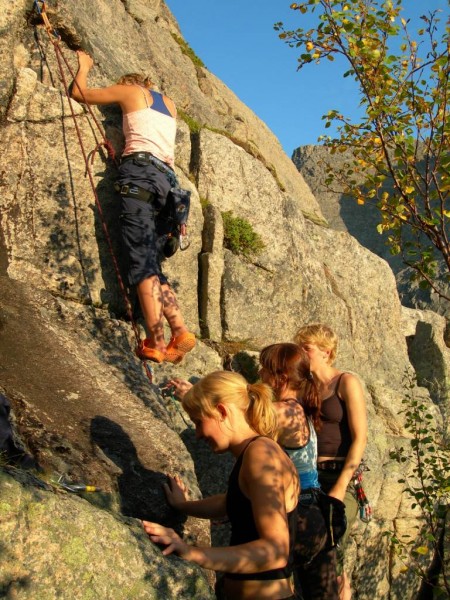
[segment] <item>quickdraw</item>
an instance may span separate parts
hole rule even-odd
[[[180,410],[179,405],[180,404],[175,397],[172,391],[172,387],[168,384],[163,384],[159,386],[159,392],[163,399],[168,398],[174,406],[175,410],[183,420],[185,424],[188,429],[193,429],[193,424],[187,421],[182,411]]]
[[[368,522],[372,519],[373,513],[372,507],[366,495],[362,485],[363,475],[363,471],[368,469],[365,465],[361,465],[355,472],[353,476],[353,483],[359,508],[359,513],[360,519],[364,522]]]

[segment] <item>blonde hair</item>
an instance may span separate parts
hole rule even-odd
[[[140,85],[149,88],[153,87],[153,83],[150,78],[142,74],[136,73],[131,73],[121,76],[117,82],[118,85]]]
[[[238,373],[226,371],[216,371],[206,376],[194,385],[185,395],[182,402],[183,407],[191,416],[205,416],[216,418],[220,415],[216,406],[220,403],[226,405],[234,405],[242,411],[247,422],[258,434],[276,439],[278,427],[277,415],[272,402],[272,390],[266,385],[261,383],[253,384],[248,384],[244,377]]]
[[[334,363],[337,354],[338,338],[335,332],[331,328],[324,324],[318,323],[302,326],[294,337],[294,342],[300,346],[304,344],[313,344],[317,346],[322,350],[330,350],[329,360],[328,361],[330,365]]]

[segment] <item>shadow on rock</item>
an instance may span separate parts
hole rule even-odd
[[[192,458],[199,487],[203,498],[226,492],[227,486],[228,478],[234,463],[234,460],[231,454],[215,455],[206,443],[201,440],[196,439],[194,430],[190,428],[182,432],[180,435],[188,451]],[[212,546],[229,546],[230,531],[227,519],[223,521],[217,521],[211,522],[211,526],[210,533]]]
[[[136,449],[129,436],[120,425],[103,416],[96,416],[91,422],[91,439],[102,451],[122,472],[117,479],[118,489],[122,514],[129,517],[154,521],[171,526],[181,533],[186,518],[169,507],[166,501],[162,486],[166,481],[166,475],[144,467],[138,458]]]

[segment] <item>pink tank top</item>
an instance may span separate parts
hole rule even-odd
[[[165,106],[166,110],[162,112],[153,108],[154,105],[158,106],[162,103],[154,100],[153,106],[149,106],[147,96],[145,90],[141,88],[146,99],[147,104],[146,108],[123,115],[123,130],[125,137],[125,147],[123,152],[123,156],[137,152],[148,152],[169,165],[174,168],[174,158],[176,127],[176,119],[172,117]],[[154,91],[155,96],[161,96]]]

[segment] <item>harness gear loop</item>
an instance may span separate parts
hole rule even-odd
[[[85,164],[86,170],[94,196],[95,202],[100,218],[105,237],[112,260],[117,279],[123,298],[127,315],[132,326],[136,341],[136,346],[139,347],[141,340],[138,328],[133,316],[132,306],[122,278],[102,209],[95,186],[91,168],[96,153],[102,145],[107,149],[109,157],[113,159],[115,165],[117,166],[115,153],[110,141],[106,137],[103,129],[94,114],[90,105],[86,101],[82,90],[78,87],[86,107],[96,126],[102,137],[103,141],[99,142],[91,153],[88,155],[85,150],[80,129],[76,117],[73,105],[73,101],[69,92],[69,87],[64,73],[63,62],[64,62],[73,80],[75,80],[75,75],[68,62],[64,56],[60,47],[59,42],[61,38],[51,24],[46,13],[46,6],[45,2],[41,2],[41,7],[38,0],[34,0],[34,4],[45,25],[45,29],[54,48],[59,70],[59,74],[67,97],[79,144]],[[153,381],[153,373],[151,367],[144,361],[144,369],[151,384]]]
[[[154,193],[142,187],[135,184],[129,184],[121,185],[117,182],[114,186],[115,190],[122,196],[135,198],[151,204],[154,202],[157,197]]]

